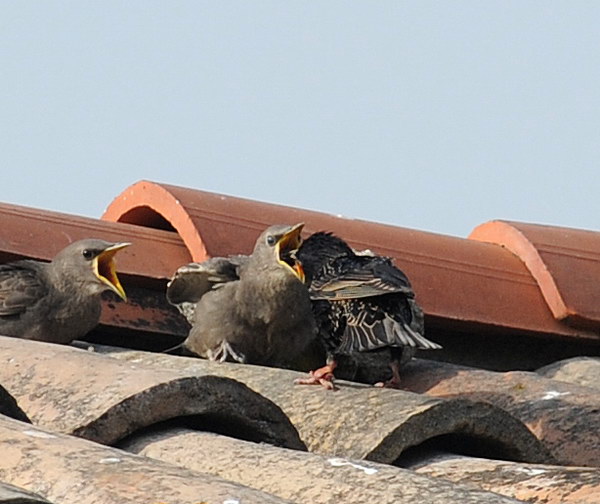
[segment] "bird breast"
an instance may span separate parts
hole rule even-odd
[[[311,311],[311,305],[308,291],[305,285],[290,273],[281,269],[277,269],[265,274],[242,277],[237,294],[238,307],[247,320],[257,319],[266,324],[296,325],[297,321],[310,315]]]

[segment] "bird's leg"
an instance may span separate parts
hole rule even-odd
[[[326,365],[316,370],[310,372],[310,376],[306,378],[299,378],[294,381],[295,384],[309,384],[307,385],[319,384],[329,390],[336,390],[334,382],[334,371],[337,366],[336,360],[332,357],[328,357]]]
[[[223,340],[215,349],[211,349],[207,351],[207,355],[209,360],[213,361],[224,362],[230,358],[234,361],[241,363],[245,363],[246,359],[242,353],[236,352],[233,348],[227,341]]]
[[[400,377],[400,361],[397,359],[393,359],[389,365],[392,371],[392,377],[388,380],[384,382],[379,382],[374,385],[375,387],[386,388],[400,389],[401,378]]]

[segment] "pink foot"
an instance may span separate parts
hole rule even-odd
[[[333,372],[336,366],[331,364],[327,365],[314,371],[310,371],[310,376],[306,378],[299,378],[294,381],[295,385],[296,384],[316,385],[315,384],[323,386],[326,390],[336,390],[334,382],[334,376]]]

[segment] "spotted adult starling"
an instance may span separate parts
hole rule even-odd
[[[218,361],[233,361],[256,364],[283,365],[300,353],[315,338],[316,330],[308,291],[304,283],[304,274],[299,262],[290,253],[300,245],[303,224],[293,226],[276,225],[270,227],[260,235],[250,256],[235,256],[231,258],[214,258],[203,263],[187,265],[179,269],[167,287],[167,297],[170,302],[180,307],[191,323],[190,333],[183,344],[184,349],[202,357]]]
[[[0,265],[0,335],[65,344],[83,336],[97,325],[101,312],[101,293],[107,290],[112,291],[125,300],[125,292],[117,276],[114,255],[130,243],[111,243],[97,239],[86,239],[72,243],[57,254],[50,263],[28,260],[23,260]]]
[[[437,349],[441,346],[423,337],[424,328],[422,311],[416,302],[414,292],[406,275],[392,263],[390,258],[370,254],[358,255],[346,242],[330,233],[318,232],[306,239],[296,254],[304,269],[321,341],[327,353],[327,365],[311,373],[310,377],[296,382],[307,384],[319,383],[328,388],[333,388],[333,373],[338,355],[378,350],[389,346],[391,353],[392,379],[378,386],[398,387],[400,381],[399,371],[400,363],[411,358],[417,349]]]

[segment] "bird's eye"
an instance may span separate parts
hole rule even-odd
[[[266,240],[268,245],[270,246],[274,246],[276,243],[276,239],[274,236],[270,235],[268,235]]]
[[[82,254],[85,259],[92,259],[93,255],[93,253],[92,251],[88,249],[84,249],[82,253]]]

